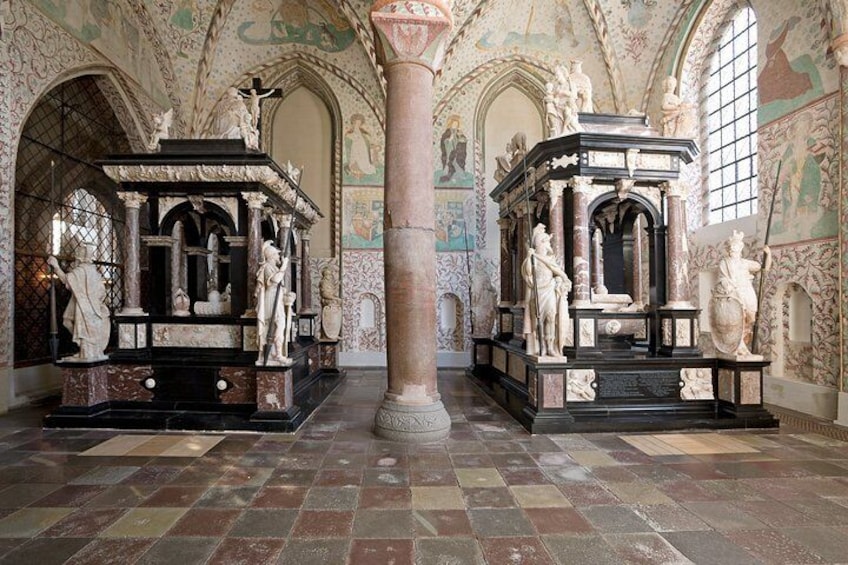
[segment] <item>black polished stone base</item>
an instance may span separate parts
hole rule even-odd
[[[244,431],[267,432],[294,432],[335,388],[346,374],[342,371],[330,370],[318,373],[313,377],[299,384],[295,393],[295,405],[285,412],[257,412],[255,404],[226,404],[215,402],[154,401],[144,402],[107,402],[91,407],[62,406],[44,418],[45,428],[83,428],[170,431]]]
[[[673,374],[683,368],[711,368],[715,374],[719,366],[725,369],[728,362],[700,357],[683,358],[653,357],[618,359],[609,356],[595,361],[569,361],[556,367],[549,365],[537,365],[524,356],[528,372],[553,372],[557,370],[593,368],[596,372],[596,400],[585,402],[567,402],[560,408],[540,410],[532,403],[528,389],[525,384],[487,364],[477,364],[467,371],[468,377],[532,433],[624,432],[705,429],[771,428],[779,427],[779,421],[760,405],[738,405],[721,400],[681,400],[676,383],[680,379]],[[640,373],[650,375],[651,385],[640,388]],[[757,370],[768,363],[759,362],[746,365],[747,370]],[[627,388],[616,388],[612,383],[617,380],[628,382]],[[507,344],[506,349],[513,355],[524,355]]]

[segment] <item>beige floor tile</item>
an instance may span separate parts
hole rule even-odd
[[[460,486],[464,488],[485,487],[505,487],[506,485],[501,476],[495,468],[460,468],[455,470],[456,475]]]
[[[522,485],[518,486],[511,486],[510,490],[520,507],[529,508],[558,507],[568,507],[572,506],[566,497],[553,485]]]
[[[192,435],[194,436],[183,437],[180,441],[163,451],[160,456],[169,457],[200,457],[214,447],[224,439],[224,435],[214,436],[206,436]]]
[[[437,510],[450,509],[465,510],[465,505],[462,496],[461,491],[459,487],[423,487],[411,487],[412,493],[412,509],[426,509]]]
[[[590,450],[579,450],[577,451],[568,451],[567,454],[578,463],[584,466],[590,467],[611,466],[617,466],[622,464],[605,453],[600,451]]]
[[[159,456],[167,450],[180,442],[186,436],[174,435],[160,435],[154,437],[130,451],[126,455],[133,456]]]
[[[0,520],[0,538],[27,538],[34,537],[39,533],[57,522],[77,509],[73,508],[24,508]]]
[[[664,494],[654,486],[636,482],[607,482],[606,487],[617,497],[623,502],[628,504],[658,505],[663,504],[675,504],[674,500]]]
[[[79,454],[82,456],[123,456],[135,448],[149,441],[156,436],[144,434],[140,435],[126,435],[122,434],[101,443]]]
[[[188,508],[170,508],[146,507],[144,508],[135,508],[131,510],[101,534],[101,537],[124,537],[129,538],[152,537],[160,537],[166,532],[187,512]]]

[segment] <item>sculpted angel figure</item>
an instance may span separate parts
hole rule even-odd
[[[676,94],[677,82],[676,77],[668,76],[664,82],[664,93],[661,106],[662,114],[660,123],[662,136],[671,137],[693,137],[695,132],[695,108],[693,104],[684,101]]]
[[[154,126],[148,146],[148,150],[152,152],[158,150],[160,139],[169,139],[169,131],[173,121],[173,107],[165,112],[153,116],[153,122]]]

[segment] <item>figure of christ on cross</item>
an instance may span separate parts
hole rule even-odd
[[[249,100],[249,110],[252,122],[251,126],[256,131],[258,136],[261,133],[260,128],[260,105],[262,100],[266,98],[282,98],[283,93],[282,89],[276,88],[266,89],[261,86],[261,78],[256,77],[252,79],[252,83],[250,88],[242,88],[238,89],[239,95],[248,100]]]

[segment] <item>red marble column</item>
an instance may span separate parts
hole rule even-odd
[[[692,305],[690,301],[688,269],[689,260],[686,239],[686,229],[685,214],[686,192],[685,183],[678,181],[664,182],[661,188],[666,192],[668,213],[667,226],[667,301],[666,308],[680,308],[691,309]]]
[[[512,260],[512,251],[510,243],[510,233],[512,222],[509,216],[498,219],[498,224],[500,228],[500,305],[505,307],[512,306],[513,299],[512,284],[513,269]]]
[[[588,213],[589,197],[588,193],[592,184],[592,178],[576,176],[569,181],[572,188],[574,221],[573,234],[573,307],[588,307],[590,303],[590,251],[591,239],[589,233],[589,217]]]
[[[552,236],[552,246],[557,260],[560,265],[564,265],[564,254],[565,253],[563,203],[562,196],[566,183],[563,181],[549,181],[547,188],[550,200],[548,233]]]
[[[261,228],[261,215],[263,206],[268,197],[258,192],[246,192],[241,194],[248,205],[247,263],[247,301],[248,307],[244,315],[248,317],[255,317],[255,294],[256,276],[261,256],[262,241]]]
[[[441,64],[445,44],[452,22],[449,6],[441,0],[411,1],[378,0],[371,7],[371,19],[378,39],[379,53],[387,81],[384,235],[388,378],[388,389],[375,417],[375,434],[388,439],[409,442],[424,442],[442,439],[450,433],[450,420],[437,391],[435,204],[433,182],[432,95],[434,74]]]
[[[140,206],[147,201],[147,196],[133,192],[118,192],[117,196],[124,201],[126,210],[125,229],[125,260],[124,283],[124,306],[119,315],[140,315],[144,313],[140,305],[140,235],[139,220]]]

